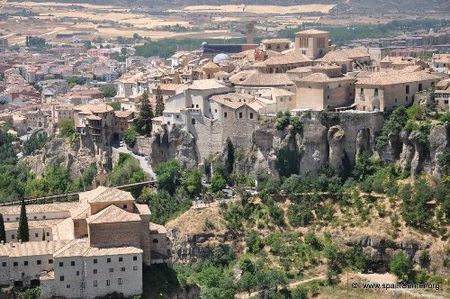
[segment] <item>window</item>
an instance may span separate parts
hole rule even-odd
[[[124,261],[123,260],[123,257],[119,257],[118,260],[120,262]]]
[[[37,220],[37,216],[32,217],[35,219],[33,220]]]
[[[71,266],[75,266],[75,261],[71,261]]]
[[[408,102],[409,98],[410,97],[406,96],[405,101],[406,102]]]
[[[123,279],[122,278],[118,278],[118,285],[122,285],[123,283]]]
[[[46,236],[50,236],[50,233],[48,232],[46,232]]]
[[[418,91],[422,91],[423,87],[421,82],[418,86]]]
[[[98,270],[97,269],[93,269],[93,274],[97,274],[98,272]]]
[[[138,266],[133,266],[133,270],[136,271],[138,270]]]
[[[13,262],[13,266],[15,267],[18,266],[18,262]]]
[[[123,207],[125,209],[127,209],[127,204],[124,204]]]
[[[60,281],[64,281],[64,276],[60,276]]]
[[[70,288],[70,285],[66,285],[66,288]]]
[[[107,258],[107,263],[110,263],[111,262],[111,258]]]
[[[112,273],[114,272],[114,268],[109,268],[109,272]]]
[[[11,236],[11,239],[15,239],[15,235],[13,233]]]
[[[37,233],[35,233],[35,237],[38,238],[39,236],[39,234]]]
[[[2,262],[2,267],[6,267],[7,265],[7,263],[6,262]]]
[[[363,95],[364,93],[364,88],[361,88],[360,90],[360,94]]]
[[[98,262],[97,258],[96,260],[95,258],[93,261],[94,264],[97,264]]]
[[[80,272],[78,271],[76,271],[76,276],[79,276],[80,274]]]
[[[110,280],[106,280],[106,286],[110,286]]]
[[[28,266],[28,261],[24,261],[24,266]]]
[[[37,265],[41,265],[42,261],[41,260],[37,260]]]
[[[239,117],[240,119],[244,117],[243,116],[242,112],[239,112]]]
[[[253,113],[250,113],[250,119],[253,119]]]
[[[224,118],[227,118],[227,112],[224,112]]]
[[[137,256],[133,256],[133,261],[137,261]]]
[[[405,90],[407,95],[408,93],[409,95],[410,90],[409,85],[406,85]]]
[[[93,282],[93,287],[97,287],[98,286],[98,282],[99,281],[95,280]]]
[[[63,262],[59,262],[59,267],[63,267],[64,265],[64,263]]]
[[[49,264],[53,264],[53,259],[49,259],[48,262]]]
[[[395,103],[397,103],[397,98],[394,99]]]
[[[125,267],[121,267],[121,272],[125,272],[126,270],[126,268]]]
[[[217,109],[213,110],[216,112],[214,113],[217,113]]]
[[[200,105],[196,104],[196,108],[199,108],[199,106]]]
[[[378,96],[378,88],[375,88],[374,91],[374,96]]]
[[[193,125],[197,124],[196,123],[196,120],[195,119],[191,119],[192,126]]]
[[[157,244],[159,242],[158,239],[154,238],[156,239],[153,239],[153,243]]]

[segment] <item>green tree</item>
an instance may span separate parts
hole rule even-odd
[[[170,160],[168,161],[159,163],[155,168],[155,172],[157,176],[157,186],[158,190],[163,190],[167,191],[170,195],[174,195],[177,188],[179,184],[180,178],[181,167],[178,161],[174,160]]]
[[[171,195],[165,190],[159,190],[155,193],[146,194],[142,196],[142,200],[146,202],[149,205],[152,212],[151,220],[156,223],[161,224],[165,223],[176,215],[185,211],[190,207],[191,203],[188,201],[178,202],[175,197]]]
[[[6,235],[4,223],[4,219],[2,214],[0,212],[0,242],[6,242]]]
[[[76,133],[75,125],[73,121],[72,120],[62,119],[59,126],[59,133],[61,137],[71,137],[75,135]]]
[[[160,86],[158,86],[156,92],[156,98],[155,115],[156,117],[161,116],[162,116],[163,112],[165,108],[165,107],[161,90]]]
[[[149,96],[147,92],[144,92],[141,99],[141,104],[139,116],[135,119],[135,124],[136,130],[139,134],[143,135],[150,136],[152,129],[152,119],[154,116],[153,111],[151,105],[149,101]]]
[[[252,230],[248,235],[246,239],[246,244],[250,253],[256,254],[259,253],[264,246],[264,244],[261,238],[258,233],[254,230]]]
[[[23,242],[28,242],[29,240],[29,229],[27,216],[26,211],[25,201],[22,199],[20,216],[19,221],[19,225],[18,229],[17,238]]]
[[[134,147],[137,141],[137,133],[134,126],[132,126],[129,128],[124,132],[123,139],[126,145],[132,148]]]
[[[181,176],[181,185],[183,188],[191,198],[194,198],[195,196],[199,196],[202,190],[201,174],[199,170],[187,170],[189,171],[184,171]]]
[[[212,192],[216,193],[222,190],[227,187],[227,182],[223,175],[220,173],[216,171],[213,175],[211,181],[211,185],[210,187]]]
[[[105,84],[100,87],[100,91],[102,92],[104,97],[111,98],[115,96],[116,96],[117,92],[117,87],[113,84]],[[118,103],[119,105],[119,109],[115,109],[115,110],[119,110],[120,108],[120,103]],[[115,107],[112,105],[111,105],[111,106]]]
[[[389,266],[390,272],[397,276],[399,280],[403,281],[407,280],[410,276],[413,268],[412,263],[409,258],[405,253],[401,252],[400,252],[395,255],[392,258],[389,264]]]

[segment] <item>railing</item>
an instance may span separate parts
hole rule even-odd
[[[75,192],[60,194],[51,195],[40,197],[24,199],[25,204],[30,204],[45,203],[61,201],[70,201],[77,200],[79,193],[84,192],[82,191],[78,192]],[[110,186],[113,188],[124,189],[137,186],[148,185],[155,185],[158,180],[151,180],[147,181],[139,182],[135,183],[127,184],[116,186]],[[6,206],[17,205],[21,204],[21,200],[14,200],[10,201],[6,201],[0,202],[0,206]],[[59,199],[65,199],[67,200],[56,200]]]

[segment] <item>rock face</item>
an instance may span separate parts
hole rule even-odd
[[[138,137],[136,145],[132,150],[136,154],[148,156],[150,162],[153,167],[157,165],[158,163],[172,159],[177,159],[183,167],[192,168],[196,166],[198,161],[195,138],[188,132],[177,127],[176,127],[169,132],[166,130],[155,134],[151,137]]]
[[[366,254],[372,259],[371,270],[382,273],[389,270],[389,262],[393,256],[400,252],[407,254],[415,264],[420,264],[420,257],[424,252],[428,252],[430,257],[429,265],[423,265],[437,273],[447,274],[449,269],[445,267],[442,262],[446,257],[444,251],[436,251],[432,246],[431,241],[421,241],[411,238],[402,238],[394,240],[385,236],[364,235],[360,236],[355,236],[344,240],[345,245],[361,247]]]
[[[269,128],[262,126],[256,129],[253,134],[253,146],[246,158],[239,162],[239,169],[248,173],[253,174],[261,170],[273,174],[277,174],[276,162],[280,153],[288,152],[290,156],[295,157],[294,161],[297,174],[317,174],[321,168],[328,165],[340,171],[346,171],[354,166],[356,155],[362,151],[373,152],[375,135],[382,128],[383,118],[382,114],[372,113],[362,115],[358,113],[335,113],[313,112],[304,112],[297,115],[303,124],[303,132],[294,132],[293,128],[289,126],[283,131],[277,131],[272,124]]]
[[[98,174],[111,169],[111,163],[110,159],[111,155],[110,150],[106,149],[102,150],[96,150],[92,147],[86,144],[82,144],[80,140],[76,139],[72,144],[66,139],[57,137],[53,137],[36,155],[26,157],[25,159],[31,169],[38,177],[42,176],[49,167],[58,165],[68,169],[71,180],[79,177],[83,170],[93,164],[97,166]]]

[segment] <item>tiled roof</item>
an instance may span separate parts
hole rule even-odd
[[[30,204],[26,205],[26,209],[28,214],[35,213],[67,212],[74,208],[80,204],[77,202],[68,202],[66,203],[62,203],[40,204]],[[20,211],[21,207],[20,205],[15,205],[13,206],[0,206],[0,211],[4,216],[9,215],[20,215]]]
[[[330,77],[327,75],[323,73],[316,73],[309,75],[302,78],[298,80],[298,82],[317,83],[324,83],[337,82],[342,81],[355,80],[354,78],[342,76],[343,77]]]
[[[141,217],[137,214],[131,213],[124,210],[112,204],[98,213],[87,218],[87,222],[91,224],[106,223],[132,222],[141,221]]]
[[[114,188],[110,188],[101,186],[93,190],[80,193],[80,201],[89,203],[102,202],[109,202],[130,201],[134,201],[134,199],[130,192],[125,191]]]
[[[218,95],[211,96],[210,100],[214,101],[221,104],[231,108],[233,109],[237,109],[253,101],[254,101],[254,97],[246,94],[240,93],[230,93],[226,94]]]
[[[197,80],[193,81],[191,85],[190,84],[189,89],[193,89],[202,90],[211,89],[222,88],[226,87],[214,79],[204,79],[200,80]]]
[[[416,72],[381,72],[375,73],[368,77],[364,78],[358,78],[357,84],[372,85],[388,85],[408,83],[413,82],[417,82],[429,80],[438,80],[439,78],[438,76],[422,71]]]
[[[294,64],[306,62],[311,62],[312,60],[302,53],[301,50],[297,49],[284,54],[285,55],[275,56],[271,57],[264,61],[267,66],[283,65],[288,64]]]
[[[151,232],[156,232],[160,234],[164,234],[167,233],[167,229],[162,225],[161,225],[154,223],[150,222],[149,224],[149,228]]]
[[[18,257],[27,256],[32,256],[51,255],[58,250],[67,244],[67,241],[33,241],[29,242],[21,243],[16,243],[0,244],[0,256]]]
[[[203,64],[202,70],[217,70],[221,68],[218,65],[211,61],[209,61],[209,62],[204,65]]]
[[[290,80],[287,74],[279,73],[256,73],[252,74],[243,81],[235,84],[237,85],[248,86],[285,86],[292,85],[295,83],[294,82]]]
[[[354,48],[350,49],[341,49],[333,51],[327,52],[323,57],[318,60],[322,61],[338,61],[353,60],[359,58],[370,57],[370,56],[367,50],[362,48]]]

